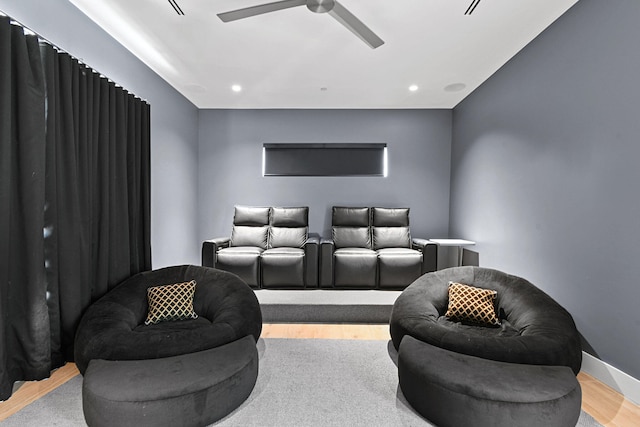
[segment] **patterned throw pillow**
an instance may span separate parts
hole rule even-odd
[[[147,293],[149,309],[147,317],[145,321],[145,325],[149,325],[158,323],[162,321],[169,321],[189,319],[194,319],[198,317],[193,308],[193,299],[195,291],[196,281],[187,282],[153,287],[147,288]]]
[[[499,325],[500,321],[497,317],[494,303],[497,295],[497,291],[493,290],[479,288],[459,283],[450,282],[448,292],[449,300],[448,305],[448,309],[445,316],[453,320],[461,321],[465,321],[478,324],[491,325]]]

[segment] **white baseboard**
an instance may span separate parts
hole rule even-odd
[[[581,371],[588,374],[622,394],[626,398],[635,404],[640,406],[640,380],[635,378],[597,358],[583,351],[583,358]]]

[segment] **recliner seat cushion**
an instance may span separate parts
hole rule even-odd
[[[381,288],[405,288],[407,283],[411,283],[421,275],[421,271],[423,255],[420,251],[406,248],[386,248],[377,250],[379,274],[379,282],[378,286]]]
[[[262,253],[261,263],[262,273],[262,285],[264,288],[285,287],[304,287],[305,283],[304,278],[305,254],[304,250],[299,248],[285,247],[269,249]]]
[[[218,255],[223,254],[230,254],[228,255],[234,254],[238,254],[255,255],[259,256],[265,250],[255,246],[235,246],[233,247],[223,248],[218,251]]]
[[[216,268],[231,272],[237,275],[249,285],[254,287],[258,286],[259,282],[260,259],[261,255],[265,250],[261,248],[252,246],[242,246],[238,247],[232,247],[220,249],[216,256]]]
[[[375,251],[364,248],[344,248],[340,249],[336,249],[334,253],[334,286],[338,287],[359,288],[372,288],[376,282],[377,268],[377,255]]]

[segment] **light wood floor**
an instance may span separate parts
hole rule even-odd
[[[583,394],[582,408],[599,422],[606,427],[635,427],[640,426],[640,407],[632,403],[615,391],[587,374],[581,373],[577,377],[581,385]],[[388,325],[356,325],[334,324],[264,324],[262,338],[297,338],[390,340]],[[8,401],[0,403],[0,422],[21,409],[72,378],[79,374],[75,364],[70,363],[52,373],[51,379],[34,382],[27,382],[22,385],[18,389]]]

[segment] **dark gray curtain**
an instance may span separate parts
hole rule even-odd
[[[14,381],[46,378],[51,370],[73,359],[73,343],[76,327],[84,311],[90,304],[124,279],[138,272],[151,269],[150,234],[150,139],[149,106],[68,55],[60,52],[48,44],[39,44],[37,37],[24,35],[21,28],[10,24],[9,18],[0,17],[0,210],[0,399],[9,398]]]
[[[0,244],[0,307],[1,311],[0,338],[0,399],[5,399],[10,395],[13,381],[22,378],[42,378],[48,375],[52,367],[50,363],[49,320],[46,298],[46,280],[44,268],[44,243],[42,238],[44,221],[43,204],[45,196],[45,90],[37,37],[23,36],[22,29],[10,25],[7,17],[0,17]]]

